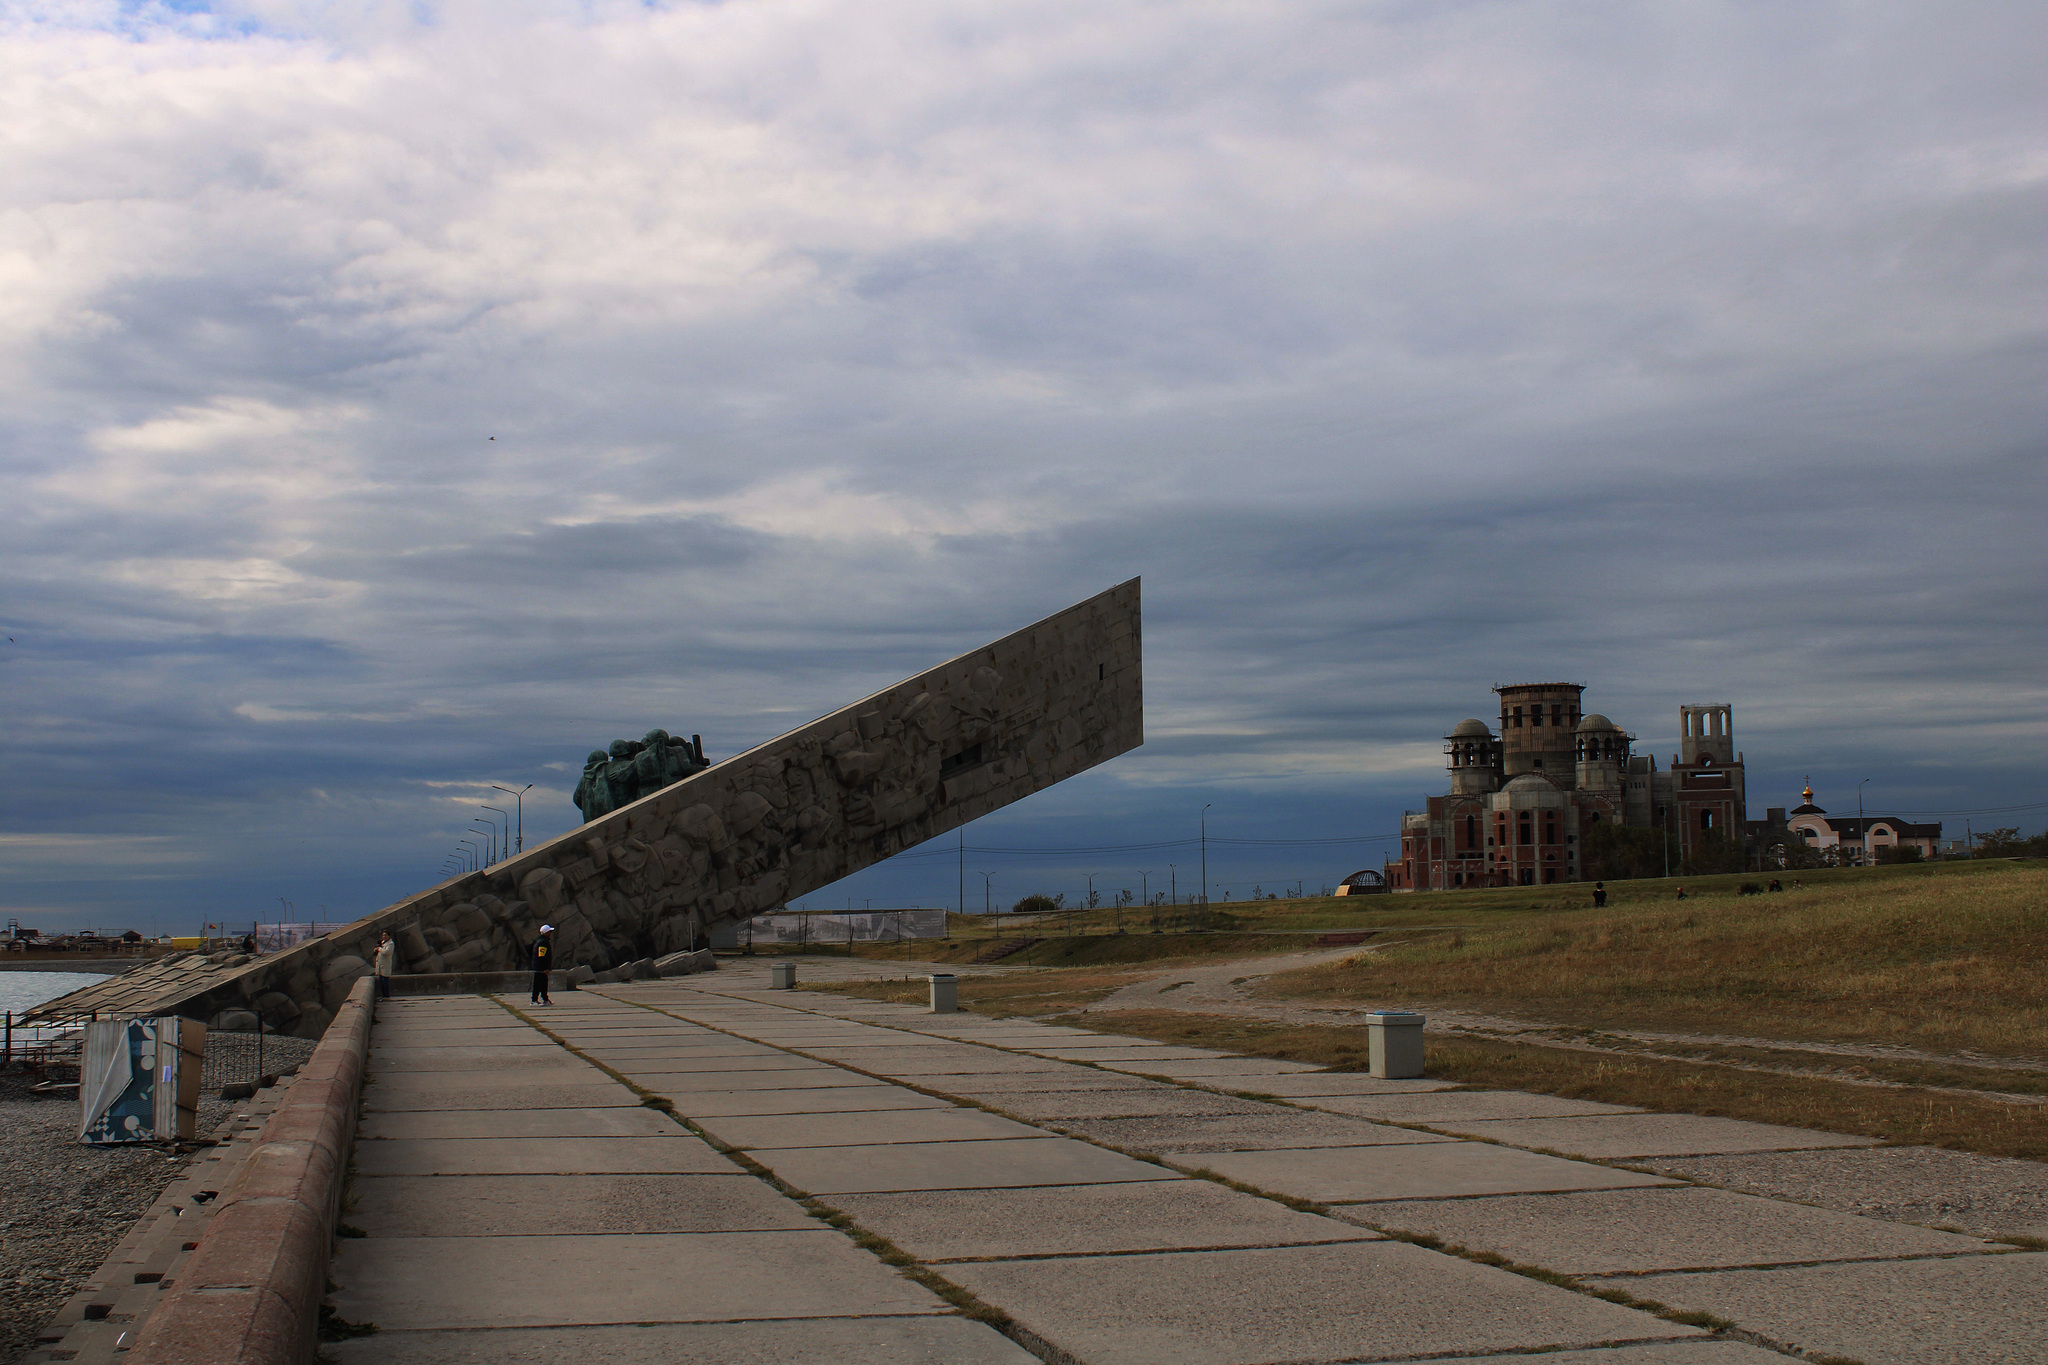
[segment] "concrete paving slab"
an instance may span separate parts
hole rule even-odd
[[[823,1054],[847,1048],[928,1048],[938,1045],[929,1036],[904,1033],[883,1029],[870,1029],[857,1036],[836,1036],[825,1040],[811,1041],[802,1045],[804,1050]],[[795,1044],[779,1043],[784,1046],[791,1046]]]
[[[929,1054],[919,1050],[882,1049],[858,1059],[842,1052],[834,1057],[835,1062],[881,1075],[898,1076],[1009,1075],[1057,1077],[1070,1074],[1077,1069],[1085,1073],[1090,1068],[1075,1068],[1072,1063],[983,1049],[970,1056]]]
[[[1733,1270],[1694,1274],[1638,1276],[1614,1282],[1629,1292],[1686,1310],[1708,1312],[1734,1320],[1739,1326],[1817,1357],[1846,1357],[1876,1365],[1956,1365],[1960,1362],[2048,1361],[2048,1256],[2038,1252],[1763,1270]]]
[[[618,1065],[613,1069],[636,1079],[643,1077],[648,1088],[678,1093],[753,1090],[792,1090],[818,1088],[858,1088],[864,1086],[886,1086],[886,1082],[837,1068],[823,1067],[807,1070],[781,1070],[765,1072],[722,1072],[670,1071],[636,1065]]]
[[[1097,1036],[1089,1030],[1065,1026],[1022,1022],[951,1020],[935,1016],[927,1016],[897,1026],[912,1031],[944,1036],[977,1036],[1003,1034],[1076,1038]]]
[[[358,1201],[343,1219],[373,1237],[487,1237],[627,1233],[813,1230],[819,1225],[799,1206],[750,1173],[718,1174],[628,1174],[424,1176],[360,1176],[352,1186]]]
[[[1637,1114],[1573,1118],[1439,1122],[1433,1127],[1521,1147],[1541,1147],[1595,1160],[1795,1149],[1870,1147],[1879,1140],[1723,1118],[1682,1114]]]
[[[637,1074],[659,1074],[667,1072],[680,1072],[703,1075],[777,1075],[787,1073],[820,1074],[839,1074],[812,1061],[785,1053],[774,1053],[758,1056],[683,1057],[661,1052],[648,1052],[629,1056],[591,1054],[597,1059],[619,1071]]]
[[[500,1085],[496,1088],[464,1088],[452,1089],[412,1088],[396,1089],[379,1083],[365,1089],[364,1101],[366,1113],[454,1110],[565,1109],[638,1104],[637,1095],[591,1068],[585,1067],[581,1075],[599,1079],[565,1083]]]
[[[695,1121],[719,1141],[741,1149],[815,1147],[902,1142],[936,1142],[1048,1136],[1043,1130],[974,1108],[947,1108],[874,1111],[837,1115],[733,1116],[700,1117]]]
[[[1037,1365],[1037,1359],[987,1325],[956,1317],[923,1318],[847,1318],[789,1322],[738,1322],[455,1332],[381,1332],[374,1337],[323,1346],[322,1350],[346,1365],[556,1365],[572,1361],[602,1362],[606,1365],[890,1365]]]
[[[990,1093],[976,1096],[981,1102],[1028,1122],[1134,1117],[1256,1115],[1284,1112],[1281,1107],[1209,1092],[1178,1087],[1159,1087],[1147,1089]]]
[[[529,1025],[507,1017],[503,1023],[423,1023],[378,1021],[372,1030],[372,1046],[393,1043],[415,1046],[462,1045],[529,1038],[539,1042],[546,1042],[546,1038]]]
[[[1265,1190],[1324,1203],[1654,1186],[1669,1183],[1661,1178],[1485,1144],[1451,1143],[1203,1154],[1169,1158],[1175,1165],[1204,1168]]]
[[[679,1132],[674,1121],[658,1111],[635,1103],[613,1107],[555,1109],[418,1111],[368,1114],[358,1125],[358,1139],[451,1139],[663,1136]]]
[[[1541,1365],[1786,1365],[1787,1358],[1783,1354],[1731,1340],[1698,1339],[1672,1342],[1644,1343],[1587,1350],[1544,1353],[1540,1358]],[[1491,1355],[1432,1360],[1432,1365],[1533,1365],[1527,1354]]]
[[[665,1092],[658,1079],[648,1081],[647,1089],[671,1099],[678,1111],[694,1120],[717,1116],[825,1114],[943,1108],[955,1107],[947,1100],[887,1085],[812,1089],[702,1092],[694,1091]]]
[[[1256,1093],[1288,1099],[1333,1096],[1423,1093],[1454,1088],[1456,1083],[1426,1078],[1410,1079],[1376,1079],[1364,1073],[1331,1072],[1241,1078],[1230,1080],[1207,1078],[1187,1082],[1234,1093]]]
[[[1363,1227],[1289,1209],[1284,1205],[1201,1180],[1150,1180],[1136,1183],[993,1190],[928,1191],[831,1196],[831,1205],[921,1260],[981,1259],[1063,1254],[1076,1255],[1337,1242],[1380,1236]]]
[[[986,1188],[1087,1184],[1182,1178],[1176,1172],[1077,1141],[1047,1135],[1026,1139],[861,1145],[826,1148],[756,1149],[749,1154],[791,1185],[814,1195],[887,1191]]]
[[[1045,1048],[1091,1050],[1129,1048],[1168,1048],[1211,1056],[1234,1055],[1213,1050],[1160,1043],[1156,1040],[1131,1036],[1102,1033],[1087,1033],[1076,1035],[1058,1035],[1045,1041]],[[1034,1046],[1030,1050],[1044,1050]]]
[[[548,1056],[528,1062],[498,1061],[486,1067],[445,1071],[411,1071],[400,1068],[369,1067],[369,1074],[378,1088],[387,1090],[428,1089],[439,1091],[504,1088],[509,1085],[527,1085],[537,1089],[557,1084],[587,1083],[595,1073],[591,1065],[557,1048]]]
[[[672,1023],[665,1027],[591,1030],[556,1028],[549,1031],[582,1047],[667,1045],[706,1046],[744,1044],[746,1040],[737,1039],[720,1032],[683,1027]]]
[[[1995,1243],[1846,1214],[1695,1186],[1433,1201],[1417,1200],[1340,1207],[1332,1216],[1366,1225],[1422,1234],[1570,1275],[1680,1270],[1914,1256],[1965,1254],[2000,1249]]]
[[[2048,1240],[2048,1164],[1924,1146],[1657,1159],[1644,1163],[1665,1172],[1745,1191],[1888,1219],[1960,1228],[1986,1236],[2027,1236]]]
[[[1208,1080],[1216,1078],[1267,1078],[1320,1071],[1317,1066],[1277,1059],[1227,1057],[1179,1062],[1159,1062],[1103,1063],[1106,1068],[1175,1079]]]
[[[671,1043],[650,1042],[628,1046],[593,1044],[577,1044],[578,1050],[586,1055],[603,1060],[644,1060],[652,1058],[705,1059],[750,1057],[755,1058],[788,1057],[788,1052],[763,1045],[744,1043],[696,1046]]]
[[[993,1094],[1023,1092],[1146,1090],[1164,1088],[1158,1083],[1116,1072],[1076,1066],[1070,1070],[1051,1072],[1012,1072],[948,1073],[940,1084],[932,1077],[932,1088],[955,1094]]]
[[[1305,1098],[1300,1102],[1318,1109],[1389,1122],[1429,1124],[1437,1127],[1448,1122],[1637,1113],[1642,1111],[1629,1107],[1513,1091],[1470,1091],[1448,1090],[1421,1094],[1368,1096],[1329,1096]]]
[[[1230,1054],[1201,1049],[1160,1046],[1101,1046],[1097,1047],[1047,1046],[1034,1046],[1023,1048],[1032,1055],[1062,1060],[1096,1063],[1113,1063],[1208,1060],[1226,1057]]]
[[[1699,1331],[1530,1279],[1401,1243],[1371,1242],[1326,1246],[949,1264],[945,1276],[1009,1312],[1025,1328],[1088,1365],[1236,1365],[1526,1349],[1609,1340],[1676,1338],[1700,1335]]]
[[[622,1173],[675,1174],[691,1173],[730,1174],[741,1168],[696,1137],[676,1130],[665,1136],[453,1139],[388,1139],[358,1143],[353,1156],[359,1172],[365,1175],[525,1175]]]
[[[1129,1117],[1066,1122],[1058,1126],[1081,1136],[1128,1150],[1142,1150],[1161,1154],[1452,1142],[1458,1139],[1343,1116],[1274,1108],[1269,1112],[1241,1116]]]
[[[558,1065],[567,1055],[561,1046],[539,1038],[533,1045],[491,1047],[373,1048],[368,1055],[370,1069],[377,1074],[462,1071],[484,1068],[517,1073],[531,1064]]]
[[[381,1331],[552,1326],[941,1313],[949,1307],[831,1230],[733,1233],[343,1239],[331,1273],[339,1287],[332,1299],[344,1320],[376,1322]]]

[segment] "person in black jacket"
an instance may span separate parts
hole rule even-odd
[[[549,973],[552,969],[554,956],[553,939],[554,927],[544,923],[532,951],[533,982],[532,987],[532,1004],[551,1005],[549,994]]]

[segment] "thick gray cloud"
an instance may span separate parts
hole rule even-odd
[[[1235,838],[1376,836],[1440,781],[1437,737],[1505,680],[1564,676],[1665,755],[1680,702],[1733,701],[1758,805],[1786,802],[1801,778],[1899,810],[1980,810],[2042,798],[2043,30],[2038,6],[1094,5],[845,4],[316,6],[264,1],[204,11],[87,3],[18,7],[0,42],[0,370],[7,792],[0,847],[13,912],[57,922],[181,924],[293,902],[356,913],[425,883],[492,782],[529,783],[529,835],[567,828],[574,767],[587,747],[663,723],[727,753],[1137,572],[1147,576],[1149,743],[1140,754],[984,823],[976,847],[1066,847],[1185,838],[1201,805]],[[1327,882],[1379,856],[1361,845],[1212,847],[1212,871],[1232,885]],[[975,855],[1010,895],[1136,875],[1137,855]],[[950,899],[959,869],[941,856],[900,860],[822,898]]]

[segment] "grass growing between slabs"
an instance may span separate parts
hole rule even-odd
[[[956,984],[961,1008],[993,1017],[1035,1016],[1064,1013],[1098,1001],[1123,986],[1142,980],[1151,973],[1107,968],[1081,969],[961,977]],[[895,1003],[924,1004],[929,1000],[929,985],[921,973],[906,980],[880,980],[799,984],[798,989]]]
[[[1862,1085],[1815,1076],[1789,1076],[1719,1065],[1587,1052],[1515,1040],[1433,1035],[1428,1040],[1428,1073],[1432,1078],[1490,1089],[1516,1089],[1666,1112],[1718,1116],[2034,1160],[2048,1160],[2048,1105],[1945,1093],[1917,1087]],[[1234,1017],[1158,1011],[1091,1013],[1061,1022],[1110,1032],[1341,1069],[1363,1070],[1367,1053],[1365,1029],[1359,1026],[1290,1026]]]
[[[1971,1052],[1987,1057],[2041,1058],[2048,1029],[2048,867],[2037,860],[1886,868],[1810,880],[1804,889],[1757,896],[1690,894],[1686,901],[1626,901],[1603,910],[1539,911],[1463,930],[1406,936],[1336,962],[1267,977],[1255,988],[1262,997],[1369,1004],[1388,1002],[1490,1011],[1569,1027],[1638,1029],[1790,1041],[1880,1043],[1944,1053]]]

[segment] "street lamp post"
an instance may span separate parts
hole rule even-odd
[[[1864,814],[1863,788],[1871,779],[1867,778],[1858,784],[1858,817],[1861,846],[1861,859],[1859,865],[1866,866],[1870,865],[1870,848],[1869,833]]]
[[[494,823],[486,827],[470,826],[471,832],[487,833],[486,858],[482,865],[487,867],[496,862],[497,838],[496,827]]]
[[[499,852],[496,861],[510,856],[511,816],[500,808],[479,804],[482,809],[495,812],[498,816],[503,817],[504,833],[498,841]]]
[[[463,839],[458,841],[471,850],[469,857],[469,870],[474,871],[479,867],[479,858],[483,850],[483,846],[472,839]]]
[[[496,790],[504,791],[515,796],[516,818],[516,837],[515,852],[523,852],[523,795],[525,790],[530,790],[534,784],[530,783],[524,788],[516,790],[496,784],[489,784]]]

